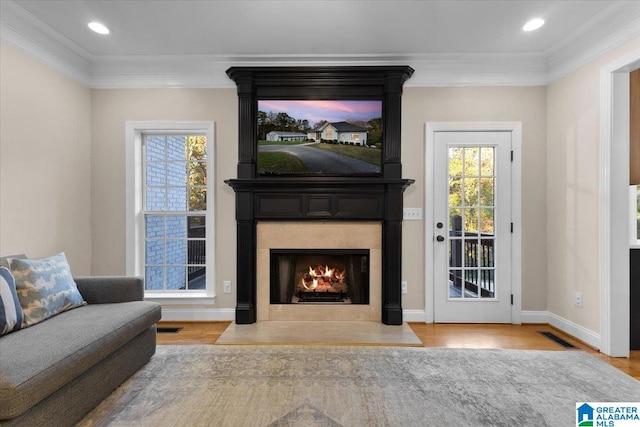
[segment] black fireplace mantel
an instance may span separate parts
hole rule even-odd
[[[400,158],[401,103],[402,85],[414,72],[409,66],[376,66],[371,67],[233,67],[226,71],[228,76],[237,83],[239,102],[239,145],[238,178],[224,181],[236,191],[237,248],[237,290],[236,323],[247,324],[256,322],[256,226],[258,221],[312,220],[369,221],[382,221],[382,322],[391,325],[402,325],[401,288],[401,267],[403,192],[414,180],[403,179]],[[381,98],[383,113],[383,138],[380,176],[360,177],[336,176],[264,177],[257,174],[257,103],[259,99],[366,99]]]

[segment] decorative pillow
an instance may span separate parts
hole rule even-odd
[[[14,258],[21,259],[27,259],[27,256],[24,254],[19,254],[17,255],[12,255],[0,257],[0,267],[4,267],[9,268],[9,263],[10,259]]]
[[[21,307],[24,315],[22,327],[31,326],[61,312],[86,304],[78,290],[70,271],[70,267],[63,252],[55,256],[39,260],[31,260],[11,259],[11,272],[15,278],[16,288]]]
[[[16,291],[14,278],[8,269],[4,267],[0,267],[0,335],[4,335],[17,330],[20,329],[23,319],[23,313]]]

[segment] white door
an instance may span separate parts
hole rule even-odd
[[[434,321],[440,322],[511,323],[511,292],[511,135],[509,131],[492,132],[476,131],[435,132],[434,143],[434,252]]]

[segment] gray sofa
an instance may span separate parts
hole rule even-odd
[[[62,313],[30,327],[0,337],[0,426],[59,426],[74,425],[130,376],[148,362],[156,348],[156,322],[160,320],[161,310],[158,304],[144,301],[143,279],[127,277],[82,277],[74,279],[87,305]]]

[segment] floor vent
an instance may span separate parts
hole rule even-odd
[[[570,349],[575,349],[579,348],[575,346],[551,332],[543,331],[539,331],[539,333],[553,341],[557,343],[565,348]]]
[[[183,329],[182,327],[157,327],[157,332],[160,333],[176,333]]]

